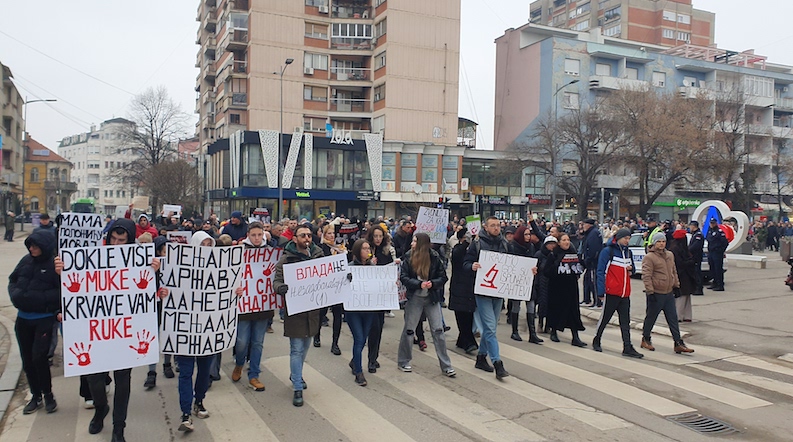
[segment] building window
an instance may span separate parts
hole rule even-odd
[[[230,113],[229,118],[230,125],[231,124],[241,124],[240,121],[241,121],[240,114]]]
[[[375,5],[376,7],[379,6],[387,1],[388,0],[376,0],[376,4]]]
[[[374,25],[374,37],[376,38],[386,34],[387,28],[387,20],[385,19]]]
[[[244,13],[232,12],[229,16],[228,25],[228,29],[233,30],[248,30],[248,14]]]
[[[375,69],[379,69],[386,66],[386,52],[383,52],[375,56]]]
[[[674,39],[675,35],[675,31],[671,29],[663,29],[663,38],[672,39]]]
[[[574,59],[565,59],[564,71],[566,75],[579,76],[580,74],[580,60]]]
[[[314,117],[304,116],[303,121],[303,126],[305,131],[314,132],[326,132],[326,119],[318,117]]]
[[[328,40],[328,26],[320,24],[306,23],[305,26],[305,37]]]
[[[319,101],[323,102],[327,101],[328,92],[326,87],[304,86],[304,100],[311,101]]]
[[[433,155],[423,154],[422,157],[422,183],[437,183],[438,179],[437,172],[438,174],[438,169],[439,155]]]
[[[32,197],[30,200],[30,208],[31,212],[37,212],[40,210],[39,203],[39,199],[36,197]]]
[[[665,85],[666,74],[662,72],[653,72],[652,78],[652,82],[653,86],[658,87],[664,87]]]
[[[566,109],[579,109],[579,94],[574,92],[565,92],[563,99],[563,107]]]
[[[664,10],[663,13],[663,19],[669,21],[676,21],[676,13],[673,11],[668,11]]]
[[[374,90],[374,101],[376,102],[385,99],[385,84],[381,84],[381,85],[375,87]]]
[[[100,167],[100,162],[98,161],[88,161],[88,169],[99,169]]]
[[[418,159],[417,154],[404,154],[404,152],[401,156],[401,182],[417,182],[417,171]]]
[[[621,33],[621,25],[618,24],[618,25],[607,28],[604,30],[603,35],[608,37],[612,37],[619,36]]]
[[[328,55],[306,53],[304,56],[304,68],[311,68],[319,70],[328,70]]]
[[[677,14],[677,22],[679,23],[686,24],[690,24],[691,20],[690,16],[686,14]]]
[[[683,80],[683,84],[684,86],[693,87],[697,87],[697,80],[695,77],[685,76]]]
[[[336,23],[332,25],[332,37],[372,38],[372,34],[371,25],[351,23]]]
[[[612,19],[617,18],[621,16],[621,6],[617,6],[617,7],[609,9],[604,12],[604,18],[607,22],[608,21]]]
[[[385,125],[385,117],[386,116],[382,115],[372,119],[372,133],[384,133]]]
[[[636,68],[632,68],[628,67],[625,71],[625,75],[627,79],[636,80],[638,80],[638,69]]]
[[[596,66],[596,75],[603,76],[611,76],[611,65],[603,63],[597,63]]]
[[[690,41],[690,33],[686,32],[678,32],[677,35],[677,40],[688,42]]]
[[[31,182],[35,183],[39,182],[39,172],[38,168],[34,168],[36,167],[32,168],[30,174],[30,178]]]
[[[578,31],[583,31],[589,28],[589,20],[586,20],[575,24],[572,28],[573,30]]]

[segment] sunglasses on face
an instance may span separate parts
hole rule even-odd
[[[301,233],[297,235],[297,236],[301,238],[309,237],[313,236],[309,233]]]

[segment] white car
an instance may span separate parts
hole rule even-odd
[[[638,277],[641,275],[642,261],[646,253],[643,243],[644,243],[643,233],[632,233],[628,246],[633,255],[634,269],[633,276]],[[713,279],[710,275],[707,252],[707,241],[706,239],[703,254],[702,265],[701,267],[703,278],[706,283]],[[725,257],[724,264],[724,270],[726,273],[727,265],[727,261]],[[691,235],[687,233],[687,241],[690,241]]]

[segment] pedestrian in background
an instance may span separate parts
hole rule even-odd
[[[692,318],[692,309],[691,296],[696,289],[697,284],[696,280],[695,263],[692,255],[688,247],[686,231],[681,228],[677,228],[673,233],[673,239],[668,249],[674,256],[675,266],[679,281],[679,288],[674,291],[677,316],[679,322],[691,322]]]

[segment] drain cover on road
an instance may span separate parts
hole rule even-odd
[[[667,419],[685,427],[706,435],[725,435],[739,432],[732,426],[722,421],[702,415],[698,413],[688,413],[667,417]]]

